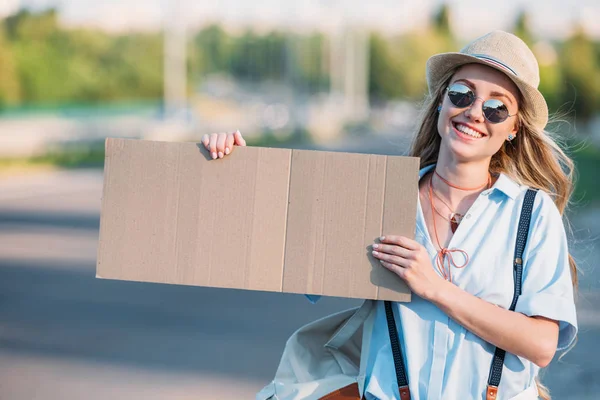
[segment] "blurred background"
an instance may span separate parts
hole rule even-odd
[[[299,326],[323,315],[356,305],[357,301],[327,297],[315,306],[301,296],[204,288],[96,280],[95,275],[105,137],[124,137],[171,141],[198,141],[206,133],[240,130],[252,145],[405,155],[412,137],[420,100],[426,92],[425,61],[434,53],[457,50],[471,40],[495,28],[514,32],[530,45],[540,62],[541,89],[557,119],[549,126],[576,162],[577,180],[573,204],[569,212],[571,249],[581,269],[578,299],[579,341],[575,348],[544,371],[543,379],[557,399],[596,399],[599,391],[600,285],[600,182],[600,4],[595,0],[544,0],[467,1],[315,0],[288,3],[274,0],[202,2],[187,0],[0,0],[0,399],[248,399],[273,377],[286,338]]]

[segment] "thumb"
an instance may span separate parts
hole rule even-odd
[[[246,146],[246,142],[239,130],[237,130],[234,134],[235,144],[239,145],[240,146]]]

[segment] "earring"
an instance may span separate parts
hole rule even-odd
[[[440,104],[437,108],[438,113],[441,111],[442,107]]]
[[[515,137],[514,135],[510,134],[509,135],[507,139],[508,141],[512,141]]]

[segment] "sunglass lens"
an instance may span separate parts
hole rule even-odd
[[[484,102],[483,107],[483,111],[485,116],[489,121],[493,123],[497,123],[501,122],[505,120],[509,117],[509,113],[506,105],[499,100],[495,99],[491,99]]]
[[[461,108],[465,108],[469,106],[473,103],[475,97],[473,91],[468,87],[462,84],[452,84],[448,89],[448,96],[451,102],[457,107]]]

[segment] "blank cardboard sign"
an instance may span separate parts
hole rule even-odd
[[[193,143],[175,143],[107,138],[97,269],[98,278],[347,297],[401,301],[410,301],[410,292],[401,279],[381,266],[370,254],[370,247],[383,233],[414,237],[418,188],[418,158],[254,147],[240,147],[223,159],[212,160],[203,146]]]

